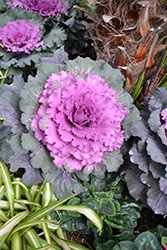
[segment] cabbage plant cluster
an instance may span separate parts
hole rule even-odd
[[[53,18],[57,18],[59,17],[61,13],[63,13],[67,10],[67,6],[64,4],[63,4],[61,0],[28,0],[30,1],[24,0],[9,0],[8,2],[8,6],[11,8],[16,9],[14,8],[20,7],[24,9],[29,10],[33,12],[37,12],[44,18],[52,17]]]
[[[50,29],[47,30],[45,21],[43,19],[39,14],[31,11],[20,8],[14,9],[7,9],[7,11],[0,15],[0,50],[1,68],[6,69],[10,67],[8,75],[22,74],[23,68],[31,66],[41,61],[41,57],[51,57],[56,49],[62,46],[67,37],[63,28],[61,28],[56,24],[52,25]]]
[[[117,172],[123,161],[122,154],[120,149],[123,142],[130,137],[132,125],[135,121],[139,119],[139,113],[130,95],[122,90],[122,84],[123,78],[119,70],[112,68],[103,61],[95,61],[78,57],[77,59],[68,62],[64,65],[48,62],[46,61],[38,65],[38,71],[36,77],[30,76],[27,84],[19,76],[14,78],[14,82],[10,86],[4,84],[0,89],[1,94],[0,99],[0,116],[3,121],[1,128],[1,156],[3,161],[10,165],[10,172],[17,172],[19,168],[23,168],[25,172],[23,176],[23,181],[28,185],[41,182],[49,172],[48,181],[53,183],[54,191],[59,198],[67,195],[73,192],[80,192],[86,190],[78,181],[87,181],[93,175],[103,178],[106,172]],[[57,51],[57,57],[63,54],[63,49]]]
[[[167,211],[167,92],[164,86],[160,88],[156,89],[153,95],[150,99],[146,97],[142,105],[142,109],[140,113],[142,118],[141,120],[134,123],[132,133],[134,137],[133,141],[133,145],[129,152],[130,158],[131,163],[126,163],[125,177],[130,193],[136,200],[141,199],[143,203],[148,204],[155,213],[162,214],[166,215]]]

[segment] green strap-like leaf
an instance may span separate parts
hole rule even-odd
[[[44,207],[51,203],[53,200],[53,195],[52,184],[50,183],[45,183],[43,187],[43,193],[42,202],[42,206]]]
[[[38,248],[43,247],[40,237],[38,236],[35,230],[31,228],[32,229],[30,229],[24,233],[24,237],[26,238],[32,248]]]
[[[50,233],[50,234],[53,240],[64,250],[70,250],[70,248],[65,242],[65,241],[58,238],[51,232]]]
[[[23,189],[26,196],[29,201],[32,201],[32,197],[29,189],[21,180],[15,180],[11,183],[14,185],[20,185]]]
[[[14,235],[13,233],[12,242],[11,250],[22,250],[22,242],[21,237],[19,232],[16,232]]]
[[[4,221],[5,222],[9,220],[9,219],[3,210],[0,209],[0,221]]]
[[[7,198],[9,202],[9,204],[11,216],[12,218],[14,215],[14,190],[12,185],[9,171],[6,165],[2,162],[0,162],[0,167],[2,174],[3,179],[6,191]]]
[[[67,201],[71,198],[75,196],[76,195],[78,194],[74,194],[69,196],[68,196],[51,204],[48,205],[48,206],[41,208],[38,210],[29,215],[24,221],[25,223],[28,222],[33,221],[35,219],[40,219],[47,215],[49,213],[54,210],[59,206]]]
[[[91,209],[85,206],[71,205],[61,205],[55,208],[57,209],[56,210],[74,211],[81,213],[86,216],[89,220],[91,220],[96,227],[100,230],[101,233],[103,226],[103,225],[102,221],[97,213],[95,212]]]
[[[1,200],[4,195],[5,193],[5,186],[3,185],[1,186],[0,187],[0,198]],[[1,180],[1,175],[0,178]]]
[[[15,199],[21,199],[21,188],[19,184],[14,184],[14,195]],[[21,178],[15,178],[14,181],[21,181]]]
[[[10,207],[9,202],[5,200],[0,200],[0,208],[5,209],[9,209]],[[14,209],[28,210],[28,207],[26,205],[22,204],[14,203]]]
[[[7,221],[0,229],[0,248],[2,245],[3,244],[10,233],[15,226],[28,215],[29,215],[30,212],[28,211],[23,211],[25,212],[21,212],[17,214]]]

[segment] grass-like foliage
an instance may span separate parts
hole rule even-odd
[[[22,182],[20,178],[11,178],[7,166],[2,162],[0,162],[0,181],[1,179],[0,188],[0,249],[15,249],[19,250],[26,249],[54,249],[58,250],[63,249],[74,249],[86,250],[86,248],[68,240],[66,236],[63,232],[60,226],[61,217],[59,216],[58,220],[53,219],[50,215],[50,212],[55,211],[59,215],[58,210],[64,210],[76,212],[84,214],[88,219],[92,221],[99,230],[101,232],[103,225],[101,220],[97,214],[91,209],[85,206],[69,205],[64,204],[70,199],[76,195],[76,194],[66,197],[58,201],[52,191],[52,185],[44,181],[41,186],[35,185],[28,187]]]

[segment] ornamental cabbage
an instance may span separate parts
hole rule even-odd
[[[68,165],[69,170],[80,170],[83,168],[91,168],[91,165],[99,165],[103,159],[104,152],[111,152],[120,148],[124,138],[123,133],[124,132],[121,128],[121,124],[126,115],[128,114],[123,105],[118,101],[118,97],[115,90],[111,90],[106,82],[100,76],[87,74],[79,76],[64,71],[60,71],[59,74],[55,73],[48,78],[41,96],[39,99],[39,106],[30,125],[35,132],[35,137],[43,143],[49,149],[50,155],[54,158],[54,162],[59,168],[64,164]]]
[[[93,61],[88,58],[83,59],[78,57],[75,61],[68,61],[66,65],[60,65],[53,63],[47,63],[47,59],[42,63],[38,65],[38,71],[36,77],[29,76],[29,81],[25,84],[21,78],[15,77],[12,86],[5,85],[1,86],[0,91],[2,93],[0,97],[0,115],[3,120],[3,124],[1,128],[1,153],[2,159],[5,163],[10,165],[10,172],[17,172],[19,168],[24,168],[25,172],[23,176],[23,181],[28,185],[35,183],[41,182],[49,172],[48,181],[53,183],[54,191],[59,198],[71,193],[84,191],[85,189],[80,183],[80,181],[88,181],[92,174],[103,179],[106,171],[115,173],[123,162],[122,155],[120,149],[124,139],[127,140],[131,134],[132,123],[139,119],[139,113],[135,106],[132,104],[133,100],[129,94],[123,91],[122,84],[124,78],[118,69],[113,69],[103,61]]]
[[[25,20],[15,20],[17,21],[10,22],[6,24],[3,28],[0,28],[0,42],[4,48],[5,50],[17,53],[23,52],[28,54],[36,48],[40,47],[40,46],[44,45],[44,41],[40,42],[39,41],[41,40],[41,36],[40,32],[39,25],[35,25]]]
[[[58,18],[60,15],[60,13],[65,12],[67,8],[60,0],[28,0],[30,1],[24,0],[12,0],[8,2],[8,6],[11,8],[21,7],[22,8],[30,11],[37,12],[44,18],[52,17],[53,18]]]
[[[54,53],[54,50],[63,45],[63,44],[67,37],[64,30],[60,28],[55,24],[50,27],[49,31],[46,32],[45,24],[40,14],[18,8],[7,10],[5,13],[1,14],[0,25],[0,44],[3,44],[0,47],[1,69],[5,69],[9,68],[8,76],[22,74],[23,72],[21,69],[25,68],[26,66],[30,66],[30,68],[40,62],[42,57],[52,57]],[[28,72],[28,67],[27,67],[26,72]]]
[[[134,137],[133,141],[131,138],[132,146],[129,152],[130,156],[130,162],[126,162],[126,168],[124,169],[125,177],[126,182],[130,193],[136,200],[140,200],[149,206],[155,213],[160,214],[167,214],[167,135],[167,92],[164,86],[160,88],[156,89],[152,97],[150,98],[145,98],[142,104],[141,116],[143,119],[133,124],[132,134]]]

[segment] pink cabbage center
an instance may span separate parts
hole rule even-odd
[[[7,51],[18,53],[23,52],[28,54],[36,48],[41,47],[44,43],[43,41],[39,42],[41,38],[40,30],[38,25],[35,25],[25,20],[15,20],[17,21],[10,22],[6,24],[3,28],[0,28],[0,42],[4,47]]]

